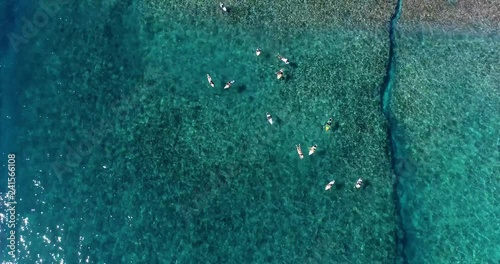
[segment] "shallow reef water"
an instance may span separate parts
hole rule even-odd
[[[348,1],[227,1],[228,14],[219,9],[219,1],[92,1],[56,1],[46,23],[14,50],[7,37],[2,40],[2,120],[2,155],[17,154],[17,247],[14,261],[3,247],[3,263],[253,263],[493,263],[500,261],[498,218],[500,159],[500,41],[491,28],[497,22],[485,11],[479,30],[467,20],[458,22],[452,32],[445,29],[460,15],[441,16],[442,21],[433,20],[437,11],[426,9],[427,21],[416,11],[421,5],[411,1],[369,1],[361,4]],[[23,35],[22,28],[41,8],[40,3],[13,3],[0,5],[4,13],[16,14],[3,22],[2,33]],[[306,157],[300,159],[295,148],[299,143]],[[308,156],[308,147],[318,145],[316,154]],[[361,189],[353,187],[360,177],[365,181]],[[336,184],[327,192],[324,186],[334,179]],[[283,68],[284,78],[278,80],[275,73]],[[206,74],[212,76],[215,87],[208,85]],[[332,117],[332,129],[325,131],[325,124]],[[235,80],[230,89],[222,89],[226,82]],[[273,125],[266,121],[266,112],[273,116]],[[460,14],[455,3],[445,6]],[[289,58],[289,65],[279,60],[278,56]],[[254,55],[257,48],[263,50],[260,56]],[[7,192],[2,182],[0,191]]]

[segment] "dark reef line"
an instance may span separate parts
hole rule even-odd
[[[404,139],[402,129],[398,121],[394,116],[390,106],[392,93],[394,86],[396,66],[396,36],[397,26],[402,10],[402,0],[398,0],[396,4],[395,11],[391,18],[389,26],[389,56],[386,74],[381,91],[381,105],[382,111],[388,122],[388,129],[387,134],[391,160],[391,166],[394,172],[393,187],[393,198],[396,209],[396,218],[398,229],[396,233],[396,255],[394,263],[408,263],[408,259],[405,253],[405,248],[407,244],[407,235],[404,226],[404,211],[401,199],[403,189],[400,179],[404,174],[408,172],[408,163],[406,158],[406,154],[404,150]]]

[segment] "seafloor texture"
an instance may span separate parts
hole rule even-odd
[[[394,11],[396,0],[371,0],[354,2],[347,0],[330,1],[314,0],[297,0],[275,1],[252,0],[248,1],[235,0],[223,1],[231,14],[226,17],[227,22],[236,25],[244,25],[266,30],[272,30],[274,34],[287,33],[298,28],[311,29],[315,27],[363,29],[367,30],[380,29],[387,29],[387,22]],[[219,19],[222,14],[220,9],[214,7],[221,2],[214,0],[207,1],[187,0],[182,2],[169,0],[152,0],[144,2],[142,8],[147,15],[153,15],[155,20],[163,20],[171,16],[188,14],[189,19],[194,22],[208,19]],[[165,17],[166,10],[169,15]]]
[[[26,132],[21,139],[25,172],[30,178],[23,183],[21,262],[47,261],[73,263],[87,260],[92,263],[389,263],[395,259],[395,214],[392,193],[392,179],[386,139],[386,123],[381,113],[379,95],[388,58],[387,21],[393,11],[385,1],[381,7],[358,7],[374,11],[365,21],[354,5],[338,8],[311,3],[286,2],[267,4],[227,3],[233,10],[229,15],[221,13],[215,1],[210,5],[187,2],[173,8],[171,2],[162,5],[138,4],[129,1],[103,2],[92,1],[67,4],[37,38],[30,41],[20,54],[18,79],[23,90],[23,128]],[[335,122],[333,131],[325,132],[323,125],[332,115]],[[300,161],[295,150],[295,144],[301,144],[306,157]],[[365,187],[357,191],[353,185],[359,177],[365,178]],[[318,144],[318,152],[309,158],[306,149],[314,144]],[[216,87],[211,89],[206,80],[206,73],[212,74]],[[292,62],[287,66],[277,59],[277,53],[287,57]],[[228,90],[222,90],[223,82],[235,79],[235,84]],[[324,186],[335,178],[336,184],[332,191],[324,191]],[[349,29],[330,26],[347,24],[352,21],[358,25]],[[285,80],[277,80],[275,73],[284,68]],[[267,124],[265,112],[273,114],[274,125]],[[301,13],[304,4],[316,7],[309,13]],[[253,54],[258,46],[264,51],[259,58]],[[322,22],[326,15],[339,22]],[[311,27],[301,24],[297,21],[312,21]],[[333,9],[339,14],[322,14]],[[276,18],[280,23],[269,24]]]
[[[498,219],[500,219],[499,195],[500,155],[500,39],[477,34],[448,35],[426,32],[415,32],[402,29],[398,35],[396,87],[393,94],[392,108],[405,133],[406,142],[400,147],[405,149],[408,157],[404,172],[400,177],[401,185],[401,206],[403,210],[403,225],[406,232],[406,242],[405,253],[409,263],[500,263],[500,231]]]
[[[446,34],[452,32],[458,33],[463,32],[478,32],[500,34],[500,1],[496,0],[475,0],[471,1],[455,0],[441,0],[437,1],[431,0],[404,0],[403,16],[401,22],[413,30],[417,30],[423,28],[427,31],[435,31],[440,34]]]

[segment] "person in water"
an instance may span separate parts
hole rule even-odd
[[[278,54],[278,59],[282,61],[286,64],[289,64],[289,60],[288,59],[283,57],[279,55]]]
[[[309,155],[313,155],[315,152],[317,148],[317,145],[313,145],[313,146],[309,148]]]
[[[362,187],[363,183],[362,179],[360,178],[359,178],[356,183],[355,187],[356,189],[360,189]]]
[[[221,1],[219,5],[220,7],[224,12],[228,12],[228,10],[226,6],[225,6]]]
[[[228,82],[227,82],[225,86],[224,85],[224,89],[229,89],[235,81],[233,80]]]
[[[211,87],[215,87],[215,85],[210,75],[208,73],[207,75],[207,79]]]
[[[297,152],[301,160],[302,159],[303,159],[304,156],[303,155],[300,144],[298,145],[296,145]]]
[[[271,114],[270,114],[267,112],[266,114],[268,122],[272,125],[273,124],[273,120]]]
[[[333,120],[331,117],[327,122],[325,126],[325,130],[328,131],[330,130],[332,126]]]
[[[259,56],[261,54],[261,50],[262,49],[258,48],[256,50],[256,56]]]
[[[283,69],[281,69],[276,73],[277,77],[278,80],[283,78],[284,75],[282,74],[284,74]]]
[[[325,186],[325,190],[327,190],[331,189],[331,187],[335,184],[335,180],[334,180],[330,182]]]

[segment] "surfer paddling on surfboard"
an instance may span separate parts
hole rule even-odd
[[[220,2],[219,6],[224,12],[228,12],[228,10],[226,6],[221,2]]]
[[[281,69],[276,73],[277,77],[278,80],[283,78],[283,73],[284,75],[283,69]]]
[[[313,145],[313,146],[309,148],[309,155],[313,155],[315,152],[317,148],[317,145]]]
[[[326,185],[325,190],[330,190],[333,185],[335,184],[335,180],[334,180],[330,182]]]
[[[332,119],[331,117],[327,122],[325,126],[325,131],[329,131],[331,129],[333,120]]]
[[[279,55],[278,54],[278,59],[282,61],[286,64],[289,64],[289,60],[288,59],[283,57]]]
[[[355,187],[356,189],[360,189],[362,187],[363,183],[362,179],[360,178],[359,178],[356,183]]]
[[[227,82],[225,86],[224,85],[224,89],[229,89],[235,81],[233,80],[228,82]]]
[[[208,73],[207,75],[207,79],[211,87],[215,87],[215,85],[210,75]]]
[[[267,112],[266,114],[268,122],[272,125],[273,124],[273,120],[271,115]]]
[[[301,160],[302,159],[303,159],[304,156],[303,155],[300,144],[298,145],[296,145],[297,152]]]

